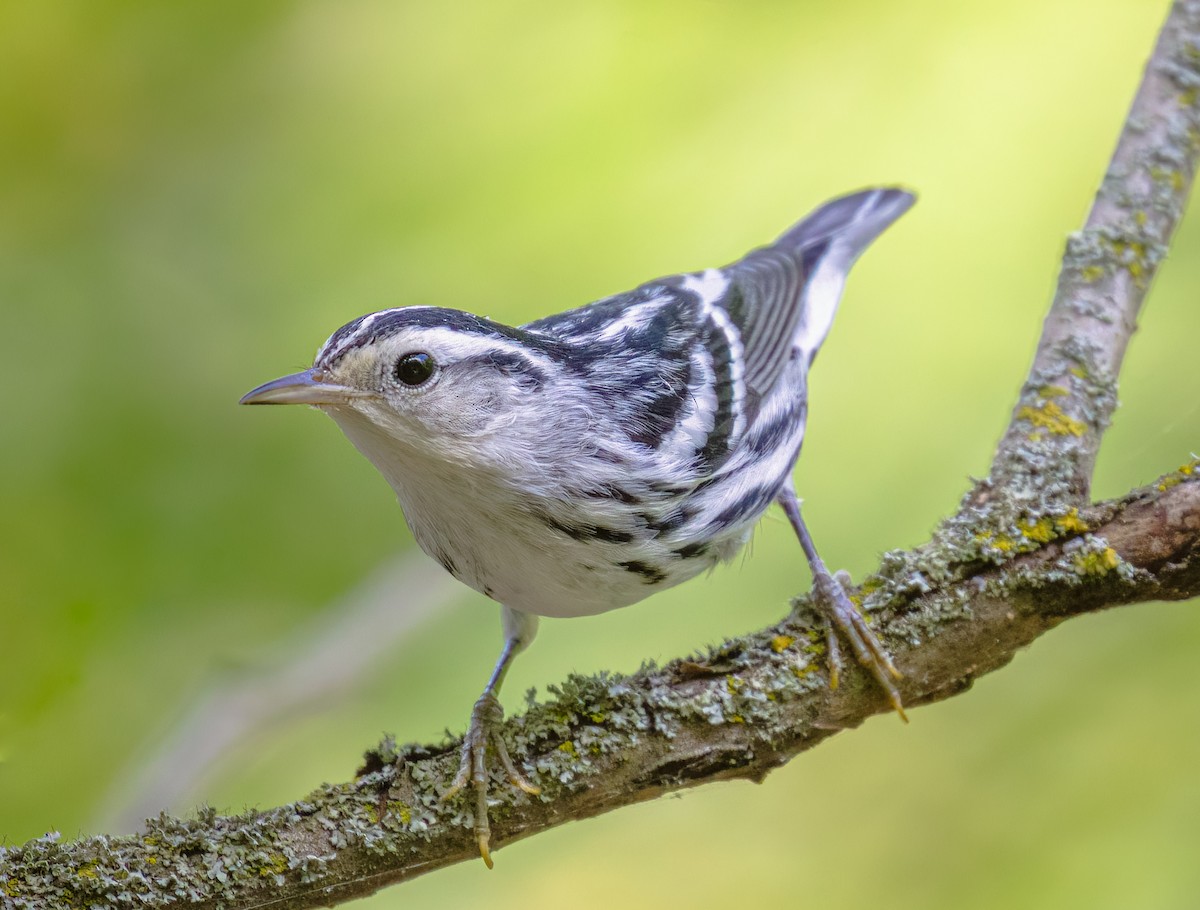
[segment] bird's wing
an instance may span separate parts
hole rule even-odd
[[[872,189],[827,202],[772,243],[723,268],[662,278],[623,294],[530,323],[523,329],[568,343],[576,366],[587,373],[589,385],[608,396],[632,440],[681,458],[687,452],[704,472],[713,470],[724,461],[755,416],[759,402],[771,392],[796,348],[810,363],[829,330],[849,268],[871,241],[913,204],[914,196],[899,189]]]
[[[710,325],[701,315],[696,298],[664,283],[650,283],[634,290],[529,323],[521,328],[534,335],[555,340],[564,367],[582,381],[596,400],[598,411],[611,416],[613,425],[632,441],[682,463],[690,461],[707,443],[708,437],[728,419],[732,398],[729,350],[710,357],[704,345]],[[725,366],[724,373],[714,373],[714,366]]]

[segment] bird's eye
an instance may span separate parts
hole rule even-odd
[[[406,385],[414,387],[421,385],[429,380],[435,371],[436,363],[430,355],[424,352],[415,352],[404,355],[398,359],[393,371],[397,380]]]

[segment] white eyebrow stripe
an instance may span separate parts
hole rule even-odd
[[[331,334],[318,351],[314,361],[319,361],[326,358],[335,359],[341,356],[342,352],[358,344],[359,340],[368,334],[372,325],[385,316],[404,310],[429,309],[429,305],[418,305],[414,306],[390,308],[365,315],[358,320],[358,324],[352,332],[339,340],[335,349],[332,345],[346,326],[341,327]]]

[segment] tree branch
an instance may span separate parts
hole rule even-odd
[[[1056,290],[1031,369],[1007,431],[998,448],[989,482],[982,484],[976,496],[1034,475],[1041,496],[1052,496],[1076,507],[1087,502],[1096,454],[1117,403],[1116,384],[1124,354],[1145,297],[1188,201],[1200,146],[1200,4],[1177,0],[1159,35],[1107,171],[1083,229],[1069,237]],[[1039,436],[1037,450],[1029,451],[1031,428]]]
[[[1200,595],[1200,460],[1120,499],[1087,506],[1094,454],[1116,403],[1116,375],[1146,291],[1186,202],[1200,144],[1200,0],[1178,0],[1164,27],[1088,222],[1068,243],[1058,288],[1031,371],[989,474],[921,549],[889,553],[856,594],[905,674],[901,692],[910,705],[936,701],[964,691],[977,676],[1003,666],[1035,637],[1072,616],[1124,604]],[[839,690],[830,690],[823,668],[822,632],[813,629],[806,599],[800,598],[794,618],[695,657],[626,676],[572,677],[544,703],[505,725],[509,748],[535,775],[544,792],[538,800],[498,785],[493,809],[493,843],[500,845],[558,825],[701,783],[740,777],[758,780],[796,754],[886,708],[881,694],[861,673],[850,668]],[[63,845],[49,836],[0,853],[0,901],[15,908],[82,906],[301,908],[340,902],[476,855],[468,804],[439,799],[457,765],[457,745],[396,747],[385,741],[350,783],[325,786],[298,803],[228,818],[207,810],[191,821],[161,816],[130,838],[91,837]]]
[[[0,855],[0,889],[14,908],[82,905],[174,907],[301,908],[340,902],[477,855],[466,801],[443,804],[440,797],[457,766],[457,745],[396,747],[384,742],[351,783],[325,786],[299,802],[268,811],[224,818],[209,810],[188,821],[161,816],[138,835],[118,838],[92,837],[64,845],[46,837]],[[762,779],[769,771],[830,736],[888,708],[876,687],[860,673],[852,672],[837,691],[828,688],[819,633],[792,621],[731,642],[705,656],[623,676],[568,679],[553,699],[508,722],[506,737],[545,789],[538,801],[499,785],[492,810],[494,843],[501,845],[562,824],[702,783],[737,778]],[[1070,616],[1128,603],[1194,597],[1200,590],[1200,462],[1117,501],[1100,504],[1075,516],[1090,531],[1067,534],[997,566],[981,564],[954,583],[899,597],[888,609],[884,629],[904,670],[903,695],[913,705],[941,700],[966,690],[976,677],[1006,664],[1018,650]]]

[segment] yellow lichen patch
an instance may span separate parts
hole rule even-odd
[[[397,801],[392,801],[387,804],[387,811],[401,820],[401,824],[408,825],[411,821],[412,817],[412,813],[409,807],[404,803]]]
[[[96,863],[92,862],[89,862],[80,867],[76,873],[78,876],[91,879],[97,879],[98,875],[96,871]]]
[[[732,694],[736,693],[745,685],[744,681],[739,679],[736,677],[730,675],[725,677],[727,691]]]
[[[795,636],[781,634],[773,637],[771,641],[771,648],[776,653],[781,653],[793,644],[796,640]]]
[[[20,886],[18,882],[15,878],[9,877],[3,882],[3,892],[7,897],[16,898],[20,893]]]
[[[278,853],[274,853],[269,856],[269,863],[259,867],[258,872],[259,876],[264,877],[273,877],[281,874],[287,871],[288,867],[288,862],[285,856]]]
[[[1092,576],[1102,576],[1117,568],[1120,563],[1120,558],[1115,550],[1109,546],[1102,551],[1076,554],[1073,560],[1075,569],[1078,574]]]
[[[1156,489],[1162,492],[1181,483],[1190,476],[1196,473],[1200,468],[1200,458],[1179,467],[1176,472],[1162,477],[1156,486]]]
[[[598,724],[603,723],[607,716],[600,712],[590,712],[587,716],[592,723]]]
[[[1094,283],[1104,276],[1105,270],[1103,266],[1094,264],[1083,267],[1080,271],[1080,277],[1087,283]]]
[[[1153,179],[1160,182],[1169,183],[1172,189],[1177,191],[1182,189],[1185,182],[1183,175],[1178,169],[1156,167],[1150,169],[1150,173]],[[1129,244],[1130,247],[1136,244]],[[1135,246],[1142,246],[1140,243]]]
[[[571,755],[577,754],[576,747],[572,741],[565,741],[559,745],[558,750]]]
[[[1016,548],[1017,544],[1015,540],[1007,535],[1002,534],[992,531],[984,531],[976,534],[974,539],[984,545],[1000,551],[1006,553],[1010,552]]]
[[[1045,544],[1062,536],[1086,532],[1089,526],[1079,517],[1078,510],[1073,508],[1064,515],[1058,516],[1044,516],[1035,520],[1019,520],[1016,525],[1024,538],[1037,544]]]
[[[871,576],[862,583],[860,590],[864,597],[874,592],[883,588],[884,584],[883,580],[877,576]]]
[[[1066,515],[1060,516],[1055,519],[1055,525],[1062,534],[1081,533],[1088,531],[1088,526],[1086,522],[1079,517],[1077,508],[1072,508]]]
[[[1016,524],[1024,537],[1037,543],[1048,543],[1057,536],[1054,522],[1048,517],[1043,517],[1034,522],[1020,521]]]
[[[1131,259],[1144,259],[1146,252],[1145,244],[1139,241],[1114,240],[1111,245],[1113,250],[1124,263]],[[1159,169],[1152,169],[1152,175],[1155,179],[1164,180],[1170,180],[1174,171]]]
[[[1043,398],[1048,398],[1065,396],[1069,394],[1068,389],[1057,385],[1045,385],[1038,390],[1038,394]]]
[[[1082,365],[1077,365],[1069,369],[1070,373],[1080,379],[1086,379],[1089,375],[1088,371]]]
[[[742,715],[738,714],[729,715],[728,719],[731,723],[740,724],[745,724],[745,719]]]
[[[1148,214],[1143,210],[1139,210],[1134,214],[1135,221],[1138,225],[1144,227],[1148,221]]]
[[[1024,406],[1018,410],[1017,418],[1026,420],[1035,427],[1043,429],[1055,435],[1067,435],[1082,436],[1087,428],[1086,424],[1067,415],[1060,406],[1051,401],[1044,403],[1041,407]]]
[[[797,679],[804,679],[811,675],[815,670],[815,666],[811,664],[806,664],[802,666],[792,666],[791,671]]]

